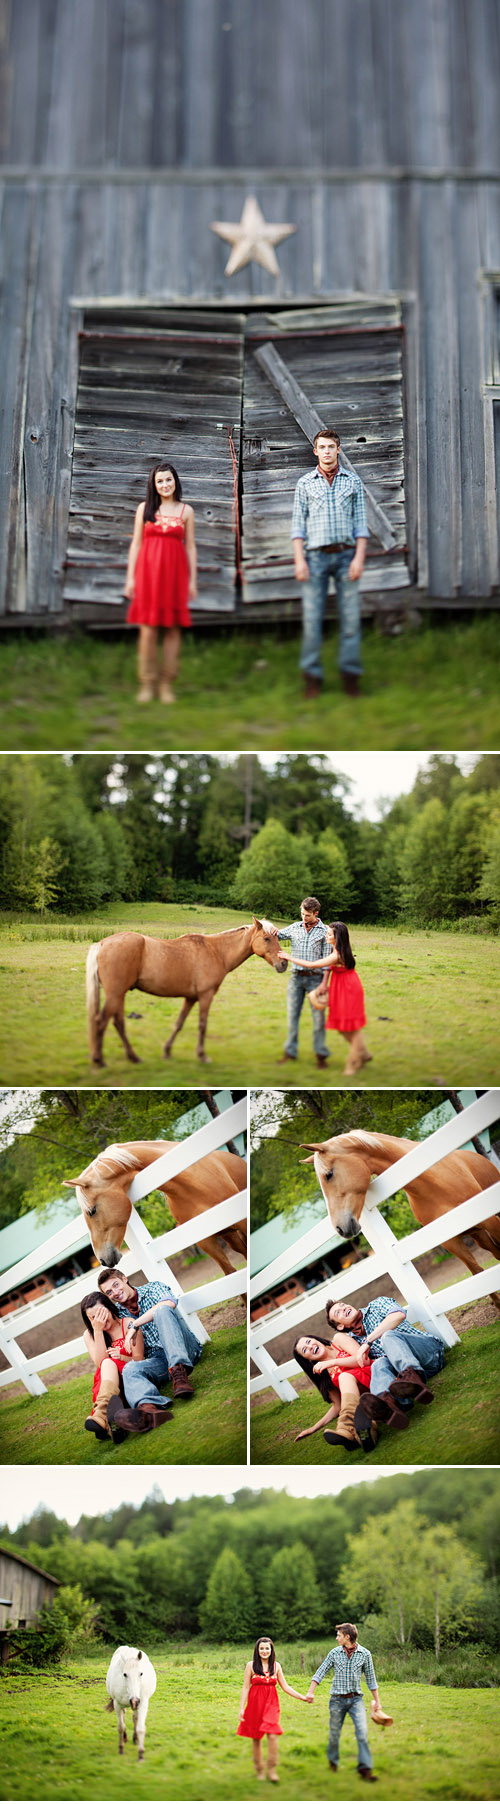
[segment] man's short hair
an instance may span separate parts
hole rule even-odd
[[[309,896],[302,900],[301,907],[306,909],[319,915],[321,907],[321,905],[317,898],[313,896]]]
[[[129,1283],[124,1273],[119,1268],[115,1267],[113,1268],[105,1268],[100,1272],[97,1280],[99,1288],[102,1288],[103,1282],[116,1277],[121,1278],[124,1282]]]
[[[316,448],[317,442],[320,438],[335,440],[338,446],[340,443],[340,436],[336,428],[325,427],[318,430],[313,441],[313,448]]]
[[[358,1635],[357,1625],[348,1622],[336,1625],[336,1630],[341,1632],[345,1635],[353,1642],[357,1641]]]

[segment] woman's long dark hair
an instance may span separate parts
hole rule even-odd
[[[149,475],[147,487],[144,514],[144,522],[154,522],[160,503],[160,497],[156,488],[155,479],[159,471],[170,471],[174,479],[175,487],[174,496],[176,501],[180,501],[182,497],[182,488],[179,476],[173,465],[169,462],[164,460],[156,465]]]
[[[348,970],[354,969],[356,962],[352,952],[347,926],[341,921],[329,923],[330,929],[334,933],[335,946],[344,967]]]
[[[328,1403],[332,1402],[335,1388],[327,1372],[315,1373],[313,1369],[313,1359],[297,1352],[298,1342],[304,1337],[300,1335],[294,1345],[293,1350],[293,1356],[308,1378],[320,1392],[324,1400]],[[331,1346],[331,1340],[325,1340],[319,1336],[314,1337],[326,1348]]]
[[[253,1671],[258,1674],[263,1675],[264,1670],[259,1652],[259,1647],[262,1640],[269,1640],[271,1649],[271,1653],[269,1659],[269,1673],[273,1674],[275,1670],[276,1659],[274,1645],[270,1637],[261,1635],[256,1642],[253,1655]]]
[[[81,1314],[86,1327],[94,1339],[94,1330],[90,1319],[87,1312],[89,1308],[97,1304],[102,1307],[106,1307],[109,1311],[116,1319],[120,1320],[120,1311],[110,1299],[104,1298],[102,1293],[97,1290],[85,1296],[81,1304]],[[105,1331],[104,1336],[107,1345],[111,1344],[110,1336]]]

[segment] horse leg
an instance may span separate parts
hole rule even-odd
[[[191,999],[186,998],[183,1002],[181,1009],[173,1030],[168,1040],[164,1045],[163,1050],[163,1055],[166,1059],[170,1056],[172,1045],[177,1035],[180,1031],[184,1023],[194,1004],[195,998]]]
[[[207,1062],[207,1056],[204,1049],[205,1037],[208,1015],[211,1003],[216,992],[217,985],[210,990],[203,992],[199,999],[198,1035],[197,1048],[197,1056],[200,1061]]]
[[[128,1060],[135,1063],[141,1062],[139,1058],[135,1053],[131,1045],[126,1032],[124,1013],[124,996],[119,999],[113,999],[107,1002],[106,1006],[108,1013],[108,1019],[111,1018],[118,1034],[122,1041]]]
[[[120,1706],[116,1700],[114,1706],[117,1719],[118,1733],[118,1752],[122,1756],[124,1742],[127,1738],[126,1733],[124,1710]]]
[[[196,1243],[201,1250],[218,1264],[225,1275],[232,1275],[235,1269],[229,1259],[227,1254],[221,1245],[217,1236],[215,1235],[202,1240],[198,1239]]]
[[[444,1248],[452,1253],[467,1266],[472,1275],[482,1274],[483,1269],[461,1235],[457,1235],[454,1239],[447,1240],[443,1239],[442,1244]],[[500,1313],[500,1295],[496,1292],[490,1292],[490,1300]]]

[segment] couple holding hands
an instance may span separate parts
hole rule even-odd
[[[356,970],[347,927],[343,922],[337,921],[325,926],[320,917],[320,903],[316,897],[308,896],[302,901],[299,920],[277,931],[279,942],[291,942],[291,953],[284,953],[291,966],[287,997],[288,1033],[283,1055],[278,1062],[284,1064],[297,1058],[299,1022],[305,996],[311,1005],[313,1024],[313,1043],[318,1069],[325,1069],[329,1055],[324,1028],[340,1032],[350,1046],[345,1071],[346,1077],[357,1073],[372,1057],[365,1043],[363,1031],[366,1024],[363,989]],[[322,975],[319,984],[317,975],[320,971]]]
[[[337,1625],[336,1646],[331,1649],[312,1677],[307,1694],[300,1693],[287,1683],[270,1637],[261,1637],[256,1642],[252,1659],[246,1665],[240,1703],[240,1718],[237,1733],[252,1740],[254,1766],[258,1780],[266,1777],[262,1756],[265,1735],[268,1743],[267,1779],[278,1782],[277,1760],[278,1738],[281,1734],[278,1686],[288,1695],[306,1703],[313,1703],[316,1689],[328,1672],[332,1672],[329,1711],[330,1719],[327,1757],[333,1772],[338,1768],[340,1734],[346,1714],[350,1715],[356,1735],[359,1774],[366,1782],[374,1782],[371,1753],[367,1736],[366,1712],[361,1689],[362,1673],[372,1694],[371,1716],[373,1722],[386,1726],[394,1720],[382,1711],[372,1657],[369,1649],[359,1644],[356,1624],[348,1622]]]

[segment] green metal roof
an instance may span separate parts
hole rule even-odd
[[[312,1227],[324,1216],[326,1226],[326,1214],[324,1198],[321,1194],[307,1200],[292,1219],[282,1212],[250,1235],[250,1267],[252,1276],[256,1275],[276,1258],[289,1249]],[[313,1250],[305,1259],[304,1255],[286,1272],[290,1276],[305,1265],[315,1262],[320,1255]],[[345,1243],[343,1237],[331,1230],[331,1248]]]
[[[38,1269],[42,1270],[46,1262],[46,1241],[73,1220],[81,1221],[80,1213],[75,1207],[75,1196],[59,1198],[44,1211],[31,1210],[0,1231],[0,1272],[6,1271],[40,1247],[40,1263]],[[73,1250],[88,1245],[88,1234],[81,1223],[81,1233]]]

